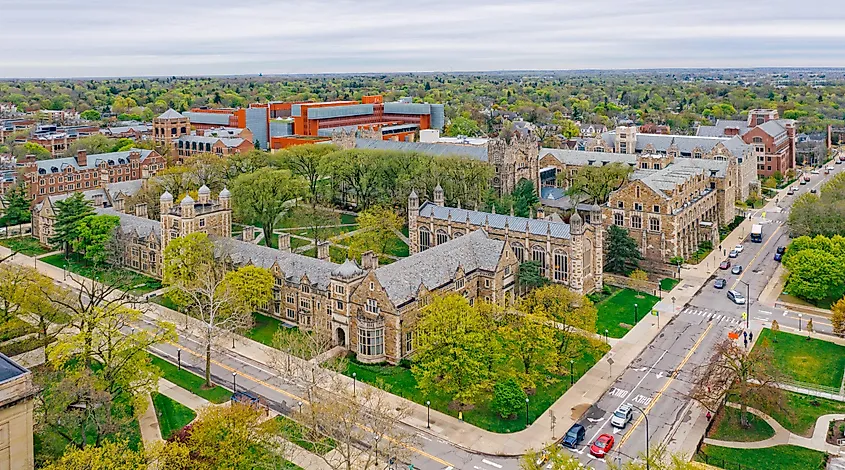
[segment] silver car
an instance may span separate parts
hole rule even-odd
[[[619,428],[623,428],[631,421],[632,417],[632,407],[629,403],[624,403],[618,407],[612,416],[610,422],[613,427]]]
[[[746,303],[746,299],[745,298],[740,292],[733,290],[729,290],[727,293],[727,297],[736,304],[742,305]]]

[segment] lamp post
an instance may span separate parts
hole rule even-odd
[[[609,334],[609,330],[607,329],[605,329],[605,336],[606,344],[609,344],[608,336]]]
[[[353,381],[353,396],[357,396],[357,373],[355,372],[352,373]]]
[[[638,304],[636,303],[634,304],[635,312],[635,320],[634,324],[635,326],[638,322]]]
[[[631,406],[639,411],[642,415],[645,421],[646,431],[646,470],[650,470],[649,455],[649,428],[647,414],[639,407],[635,405],[631,404]]]
[[[233,392],[236,392],[236,376],[237,376],[236,372],[232,372],[233,390]]]
[[[676,307],[675,305],[676,299],[673,295],[672,299],[673,307],[673,314],[674,314]]]
[[[303,404],[300,400],[298,403],[299,411],[300,415],[302,412],[302,404]]]
[[[63,280],[66,280],[67,278],[67,274],[68,266],[66,262],[64,266],[63,276]]]
[[[574,381],[574,360],[572,359],[570,359],[570,385],[572,388]]]
[[[750,285],[744,281],[740,280],[738,281],[744,284],[745,284],[747,289],[746,294],[746,303],[745,301],[746,309],[746,329],[750,328],[749,327],[750,317],[750,309],[749,311],[750,303]]]
[[[178,349],[177,352],[177,362],[178,370],[182,371],[181,370],[181,349]]]
[[[800,333],[802,329],[802,325],[801,321],[803,316],[802,313],[799,312],[798,314],[799,326],[799,331]]]
[[[430,429],[430,403],[432,403],[428,400],[426,401],[427,411],[427,428]]]
[[[529,398],[527,398],[525,399],[526,405],[526,427],[528,427],[529,423]]]
[[[375,465],[378,466],[378,444],[379,438],[378,434],[375,434],[374,436],[375,448]]]

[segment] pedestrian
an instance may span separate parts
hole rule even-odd
[[[749,342],[753,342],[753,332],[749,332]]]
[[[709,410],[706,414],[706,418],[709,422],[710,421],[712,416],[710,411]]]
[[[748,344],[748,340],[746,337],[744,340],[744,345],[747,350]]]
[[[748,335],[747,331],[743,331],[743,336],[746,341],[747,339],[747,333]]]

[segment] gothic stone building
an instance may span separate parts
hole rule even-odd
[[[505,241],[513,252],[518,263],[533,260],[540,264],[542,275],[554,282],[563,284],[580,293],[587,293],[603,287],[603,239],[602,216],[599,208],[586,214],[586,220],[576,213],[570,218],[570,224],[558,221],[524,218],[457,208],[445,207],[445,200],[442,188],[438,186],[435,190],[433,202],[427,201],[421,205],[415,192],[410,195],[408,203],[410,248],[412,253],[424,253],[433,248],[460,238],[473,231],[482,229],[492,238]]]

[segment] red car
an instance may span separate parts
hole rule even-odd
[[[605,456],[611,449],[614,443],[614,439],[612,435],[608,434],[601,434],[597,439],[590,447],[590,454],[597,457],[601,458]]]
[[[719,266],[720,269],[725,270],[730,268],[731,266],[731,265],[730,261],[726,260],[722,262],[721,262]]]

